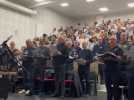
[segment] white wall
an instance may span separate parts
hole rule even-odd
[[[20,46],[24,45],[26,39],[31,38],[32,38],[36,35],[38,36],[42,35],[39,33],[50,33],[52,31],[53,27],[57,27],[70,25],[74,21],[70,18],[68,18],[59,14],[55,12],[44,8],[42,9],[38,9],[38,13],[40,13],[36,16],[32,16],[17,12],[8,9],[2,8],[0,8],[0,44],[4,40],[11,34],[15,34],[14,38],[11,40],[15,40],[15,43],[16,41],[18,47],[22,47]]]
[[[0,9],[0,43],[8,37],[9,35],[14,34],[15,34],[14,38],[12,39],[15,40],[18,46],[23,44],[26,39],[34,36],[34,23],[31,17],[27,15],[23,14],[20,14],[20,13],[5,9],[1,8]]]
[[[72,24],[76,21],[74,19],[70,18],[67,17],[59,14],[53,11],[46,8],[44,9],[36,9],[38,10],[38,14],[40,14],[36,17],[37,21],[36,19],[37,27],[37,35],[42,35],[40,34],[44,32],[48,34],[51,32],[52,32],[52,30],[55,26],[57,29],[61,27],[61,26],[66,27],[67,26],[74,25]]]

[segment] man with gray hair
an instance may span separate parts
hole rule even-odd
[[[88,43],[87,42],[83,42],[82,47],[84,48],[80,51],[79,58],[80,58],[78,62],[79,64],[79,65],[78,69],[81,83],[83,90],[84,93],[83,94],[88,96],[89,94],[90,96],[90,81],[89,83],[90,79],[90,63],[92,59],[91,52],[88,48],[87,50]],[[85,80],[85,83],[82,81]],[[85,84],[86,82],[86,86],[85,88]]]
[[[110,37],[108,42],[109,42],[108,48],[106,52],[107,52],[102,58],[104,62],[106,67],[104,69],[105,78],[107,93],[107,100],[113,100],[114,97],[114,100],[121,100],[121,93],[119,88],[120,82],[120,68],[119,61],[121,61],[122,60],[123,52],[121,48],[117,45],[117,39],[113,36]]]

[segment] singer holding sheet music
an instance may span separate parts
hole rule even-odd
[[[132,41],[131,46],[127,52],[127,56],[129,60],[128,67],[128,100],[134,100],[134,38],[132,38]]]
[[[117,45],[117,39],[114,37],[110,37],[108,42],[109,42],[108,46],[107,53],[103,55],[105,57],[102,57],[106,66],[104,70],[105,78],[106,87],[107,91],[107,100],[113,100],[114,97],[114,100],[121,100],[121,92],[119,88],[119,84],[120,72],[120,65],[119,63],[123,55],[123,53],[122,49],[118,46]]]

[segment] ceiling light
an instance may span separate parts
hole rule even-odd
[[[31,7],[32,8],[38,7],[46,5],[53,3],[52,1],[42,1],[44,2],[40,2],[36,4]]]
[[[43,2],[45,0],[33,0],[36,2]]]
[[[65,7],[69,6],[69,3],[61,3],[60,6]]]
[[[130,3],[128,3],[128,7],[133,8],[134,8],[134,2]]]
[[[106,7],[101,7],[103,8],[99,8],[100,13],[101,12],[106,12],[110,10]]]
[[[52,1],[45,1],[38,4],[39,5],[46,5],[52,3]]]
[[[96,0],[86,0],[86,2],[94,2]]]

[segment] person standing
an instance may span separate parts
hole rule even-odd
[[[88,48],[87,50],[88,43],[87,42],[83,42],[82,47],[84,48],[80,51],[79,58],[79,62],[78,60],[79,65],[78,70],[80,78],[81,83],[83,90],[84,93],[83,94],[88,96],[89,94],[90,96],[90,63],[92,59],[91,52]]]
[[[28,96],[33,94],[34,91],[32,90],[34,89],[33,84],[33,79],[34,65],[33,66],[34,57],[33,59],[34,51],[36,49],[34,49],[32,41],[29,39],[30,40],[26,40],[26,47],[23,52],[23,62],[22,63],[24,67],[24,90],[20,91],[20,93],[24,93],[23,92],[27,95],[28,95]]]
[[[98,43],[94,46],[93,53],[93,55],[94,57],[98,55],[103,54],[105,53],[107,48],[107,44],[105,40],[101,37],[98,38]],[[99,65],[98,66],[100,78],[100,83],[103,84],[104,84],[104,70],[105,64],[101,62],[97,64]]]
[[[131,46],[128,51],[127,54],[128,62],[129,60],[128,67],[128,100],[134,100],[134,40],[133,38]]]
[[[82,89],[79,75],[78,70],[78,66],[77,59],[79,59],[79,56],[81,49],[79,46],[79,42],[75,41],[72,48],[71,52],[69,54],[69,59],[72,59],[73,63],[72,61],[73,65],[73,70],[72,68],[73,75],[74,85],[75,89],[73,90],[77,93],[75,93],[76,95],[74,96],[79,97],[82,95]]]
[[[55,94],[54,92],[54,97],[60,97],[58,96],[63,97],[64,97],[65,91],[64,81],[65,79],[65,64],[67,56],[66,52],[67,50],[66,51],[65,41],[63,37],[59,37],[58,42],[56,45],[56,49],[54,54],[53,55],[53,61],[52,61],[54,66],[56,77],[56,81],[55,79],[56,84],[55,87],[56,85]]]
[[[42,95],[44,88],[43,89],[44,84],[43,79],[44,81],[45,76],[44,72],[45,74],[45,70],[47,67],[47,62],[50,58],[50,53],[49,48],[45,46],[43,39],[40,39],[39,46],[40,47],[35,48],[34,57],[34,65],[35,69],[34,72],[34,76],[35,78],[39,78],[41,80],[39,81],[40,80],[37,81],[38,85],[37,83],[39,91],[37,92],[41,95]]]
[[[16,45],[14,41],[11,41],[9,47],[10,50],[12,54],[12,56],[9,56],[9,68],[10,66],[9,70],[12,71],[17,71],[18,66],[16,61],[15,60],[15,59],[19,60],[19,57],[21,53],[16,47]],[[14,59],[14,57],[15,57],[15,58]]]
[[[119,62],[121,59],[123,55],[123,53],[122,49],[118,46],[117,45],[117,41],[115,37],[110,37],[109,39],[109,43],[107,52],[110,52],[111,55],[108,54],[107,56],[106,54],[104,58],[103,56],[104,62],[106,66],[104,70],[105,78],[106,87],[107,91],[107,100],[113,100],[114,97],[114,100],[121,100],[121,92],[119,88],[119,85],[120,81],[119,83],[120,73],[120,66]]]

